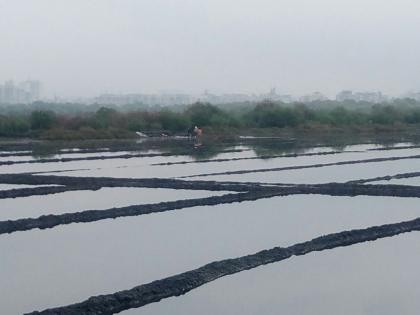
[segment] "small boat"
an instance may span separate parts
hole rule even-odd
[[[137,131],[138,132],[134,132],[140,137],[142,138],[146,138],[149,136],[141,132]]]

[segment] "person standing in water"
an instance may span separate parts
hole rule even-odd
[[[196,138],[201,137],[203,132],[202,128],[199,128],[196,126],[189,128],[187,132],[188,133],[188,137],[191,138]]]
[[[203,130],[202,132],[202,128],[197,128],[199,127],[195,126],[194,131],[195,135],[197,138],[202,136]]]

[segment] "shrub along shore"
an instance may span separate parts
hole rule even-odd
[[[214,136],[242,134],[253,135],[274,135],[292,131],[313,132],[349,131],[356,132],[380,132],[413,129],[420,125],[420,103],[412,100],[399,100],[386,104],[324,102],[311,104],[286,104],[268,101],[252,104],[251,103],[223,105],[218,106],[207,103],[196,103],[189,106],[156,107],[134,106],[112,106],[64,104],[36,103],[29,105],[0,106],[0,137],[25,137],[43,139],[103,139],[134,138],[136,131],[157,135],[164,133],[168,135],[186,135],[188,129],[195,125],[205,129],[205,134]]]

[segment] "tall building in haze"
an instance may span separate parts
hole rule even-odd
[[[15,84],[14,81],[10,80],[1,85],[0,86],[0,103],[5,104],[28,104],[41,99],[42,95],[42,85],[40,81],[36,80],[29,80]]]

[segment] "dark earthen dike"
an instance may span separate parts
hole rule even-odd
[[[36,218],[29,218],[14,220],[0,221],[0,234],[10,233],[35,229],[45,229],[52,228],[59,225],[65,225],[73,223],[84,223],[97,221],[107,219],[112,219],[120,217],[136,216],[154,213],[164,212],[168,211],[199,206],[208,206],[255,200],[263,198],[267,198],[281,194],[278,192],[265,191],[261,192],[227,194],[220,196],[216,196],[204,198],[180,200],[176,201],[164,202],[154,204],[136,205],[129,206],[104,210],[88,210],[80,212],[71,213],[67,213],[59,215],[46,215]]]
[[[188,181],[168,179],[126,179],[87,177],[45,176],[38,176],[22,174],[18,175],[0,175],[0,182],[12,184],[27,184],[44,185],[48,184],[63,185],[56,187],[42,187],[17,189],[0,192],[0,198],[9,198],[56,193],[74,190],[95,190],[104,187],[139,187],[185,189],[196,189],[214,191],[232,191],[237,192],[220,196],[164,202],[152,204],[135,205],[104,210],[88,210],[79,212],[54,215],[46,215],[36,218],[27,218],[15,220],[0,221],[0,234],[10,233],[35,229],[45,229],[67,224],[92,222],[101,220],[163,212],[192,207],[216,205],[255,200],[280,196],[303,194],[313,194],[335,196],[377,196],[400,197],[420,197],[420,187],[400,185],[366,185],[351,183],[337,183],[310,185],[266,186],[257,184],[231,183],[222,183],[207,181]]]
[[[307,242],[300,243],[284,248],[278,247],[268,250],[264,250],[254,254],[237,258],[213,262],[202,267],[173,276],[141,285],[131,289],[110,294],[92,297],[83,302],[38,312],[33,312],[26,315],[105,315],[118,313],[128,309],[137,308],[171,297],[182,295],[198,287],[222,277],[287,259],[293,256],[301,256],[316,251],[320,251],[337,248],[393,236],[408,232],[420,230],[420,217],[415,220],[337,233],[319,237]]]
[[[329,152],[305,153],[297,153],[277,155],[262,155],[254,157],[223,158],[219,158],[203,160],[190,161],[170,162],[166,162],[150,164],[153,166],[161,166],[176,165],[191,164],[202,163],[221,162],[225,162],[245,160],[261,160],[279,158],[301,157],[304,156],[318,156],[333,155],[345,153],[355,153],[361,151],[333,151]]]
[[[174,179],[154,178],[123,178],[101,177],[82,177],[60,176],[43,175],[21,174],[0,174],[0,183],[5,184],[13,184],[36,185],[40,186],[45,185],[58,185],[67,187],[68,190],[94,190],[105,187],[167,188],[176,189],[198,190],[219,191],[229,191],[246,192],[250,190],[263,190],[262,184],[254,183],[247,183],[204,181],[190,181]],[[53,193],[57,190],[58,191],[57,187],[43,187],[43,189],[37,189],[41,187],[26,188],[27,192],[33,191],[35,195]],[[26,194],[23,189],[15,189],[6,191],[8,195],[13,198],[13,193],[15,193],[17,198],[22,196],[18,194]],[[60,188],[65,192],[67,188]]]
[[[140,158],[149,157],[157,157],[180,156],[188,155],[192,152],[181,152],[177,153],[165,152],[158,153],[133,153],[117,155],[105,155],[82,157],[70,157],[60,158],[38,159],[33,160],[11,161],[13,160],[5,161],[0,161],[0,166],[5,165],[25,164],[48,163],[66,162],[83,161],[103,160],[122,159]],[[221,153],[234,153],[246,151],[245,149],[239,149],[237,150],[234,149],[230,150],[221,151]],[[26,156],[31,157],[28,153],[23,154],[21,153],[17,153],[12,156]],[[82,152],[64,152],[59,154],[67,154],[86,153],[86,151]],[[99,151],[102,152],[113,152],[111,151]],[[10,156],[10,154],[6,156]]]
[[[414,155],[412,156],[401,156],[397,157],[377,158],[358,160],[353,160],[337,162],[325,163],[321,163],[308,165],[296,166],[292,166],[272,168],[258,169],[248,170],[230,171],[210,173],[190,175],[178,177],[181,178],[206,177],[208,176],[231,175],[237,175],[253,173],[276,172],[283,171],[294,170],[315,168],[319,168],[333,166],[352,165],[356,164],[373,163],[392,161],[414,159],[420,159],[420,155]]]

